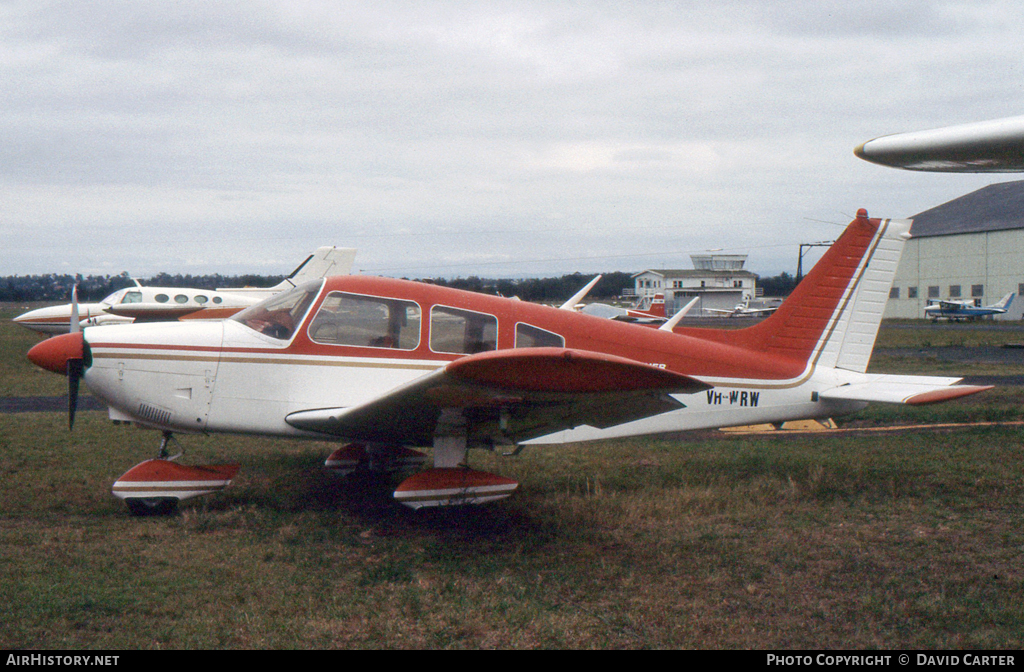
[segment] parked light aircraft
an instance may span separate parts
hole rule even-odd
[[[745,299],[744,301],[738,304],[731,310],[727,309],[705,308],[704,311],[722,315],[729,317],[750,317],[770,315],[776,311],[779,306],[772,306],[757,308],[753,308],[749,306],[749,300]]]
[[[584,314],[631,323],[650,325],[663,325],[668,319],[665,307],[665,299],[663,294],[659,293],[652,296],[641,297],[631,308],[624,308],[602,303],[592,303],[584,306],[579,310]]]
[[[73,398],[80,378],[110,409],[110,417],[164,431],[163,447],[175,432],[223,432],[347,442],[327,461],[331,465],[387,469],[426,459],[411,447],[432,447],[433,466],[406,479],[395,489],[395,499],[413,507],[479,503],[509,496],[517,482],[465,466],[469,449],[538,445],[835,416],[861,409],[870,401],[916,404],[940,402],[989,388],[958,384],[959,378],[871,374],[865,372],[910,221],[870,219],[863,210],[773,316],[744,329],[725,330],[664,325],[657,329],[514,300],[403,280],[362,276],[335,277],[306,283],[220,321],[89,327],[39,343],[27,355],[39,367],[67,375]],[[115,482],[115,492],[136,511],[165,508],[183,498],[224,487],[238,467],[190,467],[170,462],[162,457],[139,464]]]
[[[946,319],[958,321],[972,321],[987,316],[1006,313],[1014,297],[1014,292],[1006,294],[998,303],[987,306],[977,306],[972,300],[943,300],[927,305],[924,310],[926,316],[934,321],[941,319]]]
[[[876,138],[863,143],[854,150],[857,156],[865,160],[887,166],[919,171],[979,173],[986,172],[1024,172],[1024,116],[958,125],[930,130],[896,134]]]
[[[223,319],[272,295],[313,279],[350,272],[356,250],[349,248],[321,247],[312,254],[282,282],[270,288],[238,288],[211,290],[143,286],[136,280],[136,286],[118,290],[97,303],[82,304],[78,306],[78,317],[89,326],[123,324],[136,322],[199,319]],[[48,335],[69,333],[72,305],[66,304],[32,310],[15,317],[14,322],[31,330]]]

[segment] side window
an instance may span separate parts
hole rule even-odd
[[[124,304],[133,303],[141,303],[143,299],[141,291],[132,290],[125,293],[125,294],[120,303]]]
[[[564,347],[565,343],[564,339],[561,335],[523,323],[517,323],[515,334],[515,348],[544,347]]]
[[[470,354],[497,349],[497,320],[495,316],[477,312],[435,305],[431,310],[430,323],[430,349],[435,352],[463,354]]]
[[[421,313],[418,305],[409,301],[336,292],[331,292],[322,303],[308,330],[309,338],[317,343],[363,347],[373,347],[412,350],[419,346]]]

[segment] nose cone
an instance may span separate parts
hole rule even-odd
[[[69,359],[83,359],[85,348],[83,334],[80,332],[56,336],[41,342],[30,349],[27,355],[29,360],[41,368],[64,375],[68,373],[67,363]]]

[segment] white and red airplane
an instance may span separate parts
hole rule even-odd
[[[359,465],[387,469],[425,460],[413,447],[433,447],[433,466],[403,481],[394,492],[397,500],[413,507],[485,502],[510,495],[515,481],[465,467],[468,449],[547,444],[835,416],[861,409],[870,401],[923,404],[953,399],[989,388],[958,384],[959,379],[865,373],[910,221],[870,219],[863,209],[774,315],[757,324],[737,330],[677,327],[675,319],[656,329],[561,309],[397,279],[348,275],[314,281],[279,294],[224,321],[90,327],[41,342],[27,354],[36,365],[68,376],[73,398],[80,378],[110,409],[111,418],[162,430],[165,444],[172,432],[224,432],[322,440],[333,437],[349,444],[330,457],[327,463],[347,471]],[[158,459],[142,463],[117,480],[114,491],[136,511],[171,508],[179,499],[224,487],[238,467],[186,467]]]
[[[357,250],[350,248],[321,247],[308,257],[283,281],[270,288],[230,288],[214,290],[143,286],[136,280],[136,286],[125,288],[112,293],[99,302],[82,304],[77,307],[77,316],[88,326],[126,324],[137,322],[199,319],[203,320],[224,319],[270,296],[316,278],[349,273]],[[48,335],[69,333],[72,313],[71,303],[32,310],[13,318],[14,322],[33,331]]]
[[[579,311],[585,314],[626,322],[650,325],[658,325],[663,324],[669,319],[666,314],[664,294],[659,293],[652,296],[642,297],[631,308],[623,308],[602,303],[593,303],[583,306]]]
[[[771,315],[779,306],[754,307],[750,307],[749,303],[749,299],[745,299],[740,303],[735,305],[733,309],[727,309],[705,308],[704,311],[714,313],[721,316],[728,317],[750,317]]]

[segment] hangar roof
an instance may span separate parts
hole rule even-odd
[[[913,216],[911,235],[916,238],[923,237],[985,232],[1012,229],[1024,229],[1024,180],[993,184],[942,204]]]

